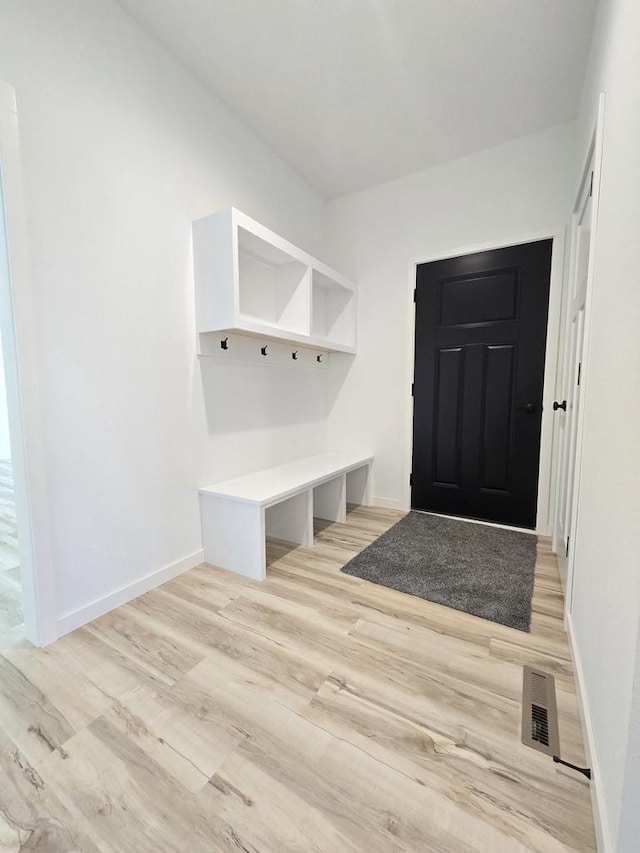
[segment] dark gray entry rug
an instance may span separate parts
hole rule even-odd
[[[412,511],[342,568],[342,572],[524,631],[529,631],[530,626],[537,539],[535,535],[451,519]]]

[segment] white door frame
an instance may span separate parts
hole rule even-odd
[[[32,644],[40,646],[53,642],[57,637],[55,594],[49,526],[38,374],[36,355],[37,330],[31,286],[15,89],[0,80],[0,178],[3,204],[0,208],[0,329],[4,359],[14,480],[26,637]]]
[[[572,262],[563,286],[563,304],[566,304],[572,290],[573,280],[576,270],[573,234],[587,182],[591,180],[591,169],[593,173],[591,233],[588,260],[582,345],[580,388],[580,405],[577,418],[575,441],[575,457],[572,494],[569,536],[569,548],[566,558],[563,553],[564,543],[559,540],[558,519],[554,517],[553,528],[553,548],[560,560],[566,559],[565,619],[572,611],[576,545],[575,534],[579,509],[579,498],[584,430],[584,416],[588,391],[589,338],[591,322],[591,304],[592,300],[603,153],[605,94],[600,93],[596,123],[584,161],[572,213],[571,246]],[[565,393],[569,382],[574,381],[574,377],[568,375],[570,353],[568,343],[570,317],[565,309],[562,327],[562,342],[564,362],[564,369],[558,378],[559,393]],[[565,445],[557,448],[556,480],[555,487],[556,494],[555,505],[559,508],[566,451]]]
[[[552,406],[554,398],[560,336],[560,324],[563,288],[563,274],[565,259],[565,226],[560,226],[547,230],[503,237],[486,242],[443,250],[430,255],[412,258],[409,265],[407,309],[408,342],[405,368],[407,395],[405,410],[405,433],[408,437],[404,457],[404,507],[410,508],[411,494],[409,481],[412,465],[413,443],[413,398],[410,391],[413,380],[415,351],[415,313],[414,294],[418,265],[469,254],[548,239],[553,239],[543,393],[543,404],[536,523],[536,532],[547,536],[551,531],[551,522],[554,516],[555,488],[551,489],[552,455],[553,441],[556,428]]]

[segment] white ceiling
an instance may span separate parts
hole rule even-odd
[[[330,198],[380,183],[575,118],[591,37],[596,0],[119,0],[122,7],[150,32],[283,159],[324,196]]]

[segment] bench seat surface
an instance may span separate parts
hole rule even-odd
[[[346,452],[328,451],[322,453],[236,478],[216,483],[200,489],[200,494],[224,497],[234,500],[265,505],[281,501],[305,488],[310,488],[331,478],[371,463],[372,457]]]

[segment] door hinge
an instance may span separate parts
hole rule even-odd
[[[569,553],[570,536],[567,537],[566,548],[565,557],[568,557]]]
[[[577,385],[579,386],[581,382],[581,363],[578,364],[577,381]]]
[[[415,383],[412,383],[411,388],[411,396],[414,397],[415,397]]]
[[[417,303],[417,288],[414,288],[413,297],[414,304],[415,303]]]
[[[409,480],[409,485],[412,486],[413,480],[413,475],[414,474],[410,473]]]
[[[590,181],[590,187],[589,196],[592,197],[593,195],[594,171],[591,172]]]

